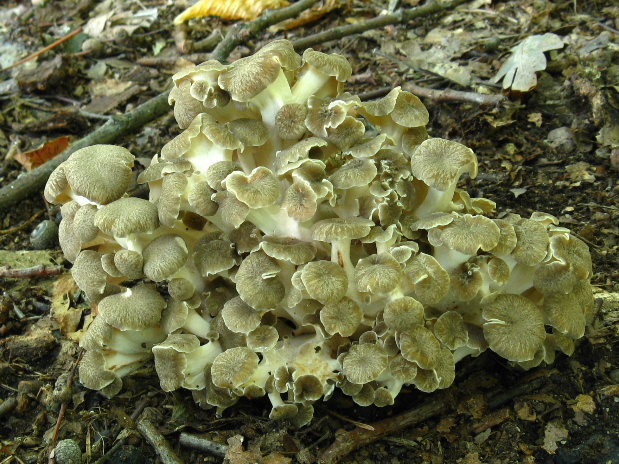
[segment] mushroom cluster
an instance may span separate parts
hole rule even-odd
[[[312,415],[312,402],[331,396],[336,386],[360,405],[390,405],[405,384],[427,393],[452,384],[457,361],[468,355],[477,355],[488,349],[525,369],[553,361],[557,351],[570,355],[592,318],[591,259],[587,246],[549,214],[533,213],[529,219],[511,213],[499,219],[487,217],[496,204],[456,188],[463,173],[474,179],[478,165],[473,151],[459,143],[427,136],[428,111],[417,97],[397,87],[380,100],[365,102],[341,89],[352,70],[345,57],[308,50],[300,57],[288,42],[281,39],[230,65],[209,61],[176,74],[170,98],[181,133],[166,144],[136,180],[149,185],[150,200],[128,197],[134,156],[124,148],[102,144],[78,150],[51,175],[44,194],[49,202],[62,204],[61,245],[76,281],[99,311],[80,343],[87,350],[80,367],[81,383],[111,397],[120,391],[123,376],[152,358],[164,391],[187,388],[200,406],[225,409],[242,397],[268,396],[272,404],[271,416],[306,423]]]

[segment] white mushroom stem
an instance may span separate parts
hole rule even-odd
[[[339,239],[341,240],[336,240],[331,243],[331,261],[342,267],[346,273],[348,281],[348,288],[346,296],[360,305],[363,305],[363,299],[357,290],[354,267],[350,257],[350,253],[351,239]]]
[[[298,79],[292,88],[292,98],[291,102],[302,104],[306,102],[309,97],[314,95],[328,82],[331,77],[310,65],[307,65],[307,69],[298,77]]]
[[[434,251],[433,255],[438,262],[448,272],[462,264],[468,261],[472,256],[464,254],[452,249],[445,245],[434,247]]]
[[[295,220],[289,217],[287,213],[278,205],[272,205],[267,207],[251,209],[247,216],[247,220],[254,224],[258,228],[266,235],[270,235],[293,238],[302,241],[311,241],[311,234],[309,229],[303,226]]]
[[[153,356],[150,350],[141,353],[129,354],[116,351],[106,350],[102,350],[105,361],[105,367],[120,377],[123,377],[142,366],[142,365]]]
[[[192,308],[188,308],[188,312],[187,317],[183,326],[182,327],[186,332],[191,333],[199,337],[204,338],[208,338],[211,331],[210,322],[200,315],[196,310]]]
[[[192,139],[191,147],[183,157],[193,165],[194,171],[204,173],[213,164],[220,161],[231,161],[233,151],[219,147],[212,142],[201,133],[199,136]]]
[[[428,191],[424,199],[414,211],[415,216],[418,218],[424,218],[435,212],[445,212],[454,211],[459,209],[452,201],[457,183],[455,180],[445,192],[432,187],[428,187]]]
[[[114,330],[110,338],[106,341],[104,351],[116,351],[127,355],[149,353],[152,345],[159,343],[165,339],[165,335],[163,331],[160,327],[151,327],[146,329],[138,331],[127,330],[127,331]]]
[[[194,351],[185,354],[186,361],[185,376],[183,383],[183,387],[190,389],[200,390],[206,386],[205,371],[206,366],[212,363],[214,360],[222,351],[221,347],[218,341],[211,341],[206,344],[202,345]]]
[[[286,104],[291,102],[292,98],[292,94],[289,83],[282,69],[280,69],[278,76],[275,81],[259,94],[249,101],[256,106],[260,112],[262,117],[262,121],[267,127],[270,133],[274,134],[275,119],[278,111]]]

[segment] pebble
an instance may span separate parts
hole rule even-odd
[[[59,441],[54,450],[54,457],[57,464],[81,464],[82,460],[82,456],[80,448],[78,444],[74,440],[68,439],[63,440]]]
[[[53,220],[45,220],[38,224],[32,232],[30,236],[30,241],[33,248],[39,250],[49,249],[57,246],[58,240],[58,226]]]

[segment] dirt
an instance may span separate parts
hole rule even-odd
[[[534,211],[547,211],[589,244],[593,260],[598,317],[571,357],[559,356],[554,364],[524,372],[512,368],[491,352],[459,362],[455,384],[447,390],[448,411],[354,451],[342,460],[347,463],[529,463],[590,464],[619,462],[619,418],[618,299],[602,299],[602,294],[618,292],[619,140],[619,68],[619,9],[612,0],[590,3],[578,2],[518,1],[491,4],[481,0],[458,10],[329,42],[314,48],[345,55],[354,67],[348,90],[358,94],[410,81],[433,88],[499,94],[503,89],[489,83],[514,46],[533,34],[555,33],[565,41],[565,48],[547,52],[548,66],[536,72],[539,84],[529,92],[506,92],[510,101],[500,105],[478,105],[464,101],[440,102],[423,99],[431,114],[429,133],[471,146],[479,158],[479,176],[461,183],[472,196],[483,196],[497,203],[496,218],[512,211],[527,217]],[[342,431],[388,419],[434,398],[411,389],[403,392],[391,408],[359,407],[343,394],[317,406],[313,422],[300,430],[268,419],[268,400],[243,400],[218,417],[213,410],[198,409],[187,391],[161,392],[152,363],[127,377],[121,394],[110,400],[82,387],[72,374],[80,352],[72,334],[91,313],[87,302],[66,277],[50,276],[0,279],[0,448],[0,463],[47,463],[51,444],[67,437],[79,444],[86,462],[157,462],[154,450],[136,430],[135,417],[145,406],[183,462],[223,462],[221,457],[179,445],[180,432],[198,433],[223,445],[234,437],[244,437],[238,453],[229,453],[227,462],[313,463]],[[89,53],[82,53],[83,33],[39,57],[37,68],[26,65],[1,72],[0,91],[0,187],[6,186],[26,170],[14,157],[61,136],[84,137],[111,115],[122,114],[165,89],[173,72],[188,58],[177,49],[208,36],[215,29],[227,30],[234,22],[213,18],[193,20],[188,27],[175,29],[171,21],[182,9],[180,2],[101,2],[61,0],[33,7],[29,2],[6,1],[0,7],[0,51],[22,57],[46,46],[106,10],[127,14],[157,8],[157,17],[128,32],[121,19],[107,25],[107,36]],[[376,16],[388,8],[390,2],[353,0],[315,21],[293,30],[262,33],[259,38],[235,50],[229,60],[245,56],[275,37],[296,38]],[[39,193],[0,215],[0,248],[12,252],[32,250],[30,233],[43,219],[58,220],[58,208],[46,204]],[[118,142],[146,160],[175,132],[169,115]],[[468,86],[443,77],[435,62],[411,64],[426,52],[445,53],[445,60],[472,74]],[[34,264],[69,267],[56,245]],[[138,64],[145,56],[161,60],[154,66]],[[50,317],[50,307],[63,307],[63,317]],[[401,1],[400,7],[411,8],[415,1]]]

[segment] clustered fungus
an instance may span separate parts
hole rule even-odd
[[[473,151],[463,145],[427,135],[428,112],[416,96],[397,88],[378,101],[366,102],[341,90],[352,69],[344,57],[307,50],[301,58],[287,41],[279,40],[229,65],[210,61],[176,74],[170,98],[181,133],[166,144],[136,180],[150,187],[150,200],[127,197],[135,157],[126,149],[102,144],[78,150],[51,175],[44,194],[48,201],[63,204],[59,240],[67,258],[74,263],[73,276],[99,312],[80,342],[87,351],[80,368],[81,383],[111,397],[121,389],[123,376],[152,358],[164,390],[190,389],[200,406],[225,409],[242,397],[268,397],[272,404],[271,418],[289,418],[301,425],[311,419],[314,401],[329,398],[337,387],[361,405],[389,406],[405,384],[426,392],[448,387],[454,380],[456,362],[468,355],[476,356],[488,349],[525,369],[553,361],[557,350],[570,355],[593,315],[592,268],[588,247],[548,214],[534,212],[529,219],[512,213],[497,219],[488,216],[496,204],[456,188],[463,173],[475,178],[478,165]]]

